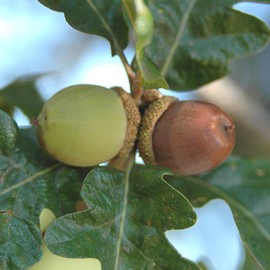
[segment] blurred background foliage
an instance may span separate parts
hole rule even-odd
[[[204,86],[198,92],[199,97],[206,99],[215,103],[222,107],[234,118],[237,128],[237,142],[234,153],[239,155],[251,157],[256,157],[260,156],[269,157],[270,149],[270,142],[269,138],[270,130],[270,79],[269,75],[270,63],[270,47],[269,45],[258,54],[245,58],[232,61],[230,68],[230,72],[227,77]],[[270,10],[269,5],[249,3],[249,4],[240,3],[235,7],[243,11],[257,16],[270,26]]]
[[[41,5],[38,1],[26,0],[19,0],[13,1],[1,0],[0,16],[0,108],[13,115],[19,126],[29,125],[31,119],[36,117],[44,101],[60,89],[72,84],[83,83],[97,84],[107,87],[118,85],[128,90],[129,86],[125,72],[118,57],[111,57],[111,52],[108,42],[102,38],[81,33],[73,29],[65,22],[63,14],[54,12]],[[226,77],[203,86],[195,92],[174,94],[181,99],[194,98],[206,99],[219,105],[235,119],[237,127],[237,143],[234,153],[248,157],[269,156],[270,150],[270,78],[269,74],[270,64],[270,45],[258,54],[250,57],[233,61],[230,67],[230,73]],[[210,269],[226,270],[240,269],[244,262],[244,252],[229,209],[222,201],[214,201],[197,211],[199,223],[186,231],[168,232],[167,236],[183,255],[191,259],[204,261]],[[235,8],[259,17],[270,26],[270,5],[246,3],[239,3]],[[125,52],[130,62],[134,54],[134,46],[131,38],[130,44]],[[213,255],[209,263],[204,259],[211,251]],[[243,269],[253,269],[248,261]],[[228,264],[221,266],[220,261],[224,262],[225,257]],[[224,234],[219,234],[222,229]]]

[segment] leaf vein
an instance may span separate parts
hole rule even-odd
[[[177,49],[179,43],[183,35],[185,27],[187,23],[189,16],[196,1],[197,0],[190,0],[186,11],[180,23],[178,31],[173,44],[165,61],[161,69],[161,72],[162,76],[165,76],[168,70],[175,53]]]
[[[129,244],[130,242],[130,245],[134,247],[139,253],[139,255],[140,253],[142,257],[148,261],[153,262],[151,263],[158,266],[152,258],[150,258],[146,255],[132,242],[127,238],[127,237],[126,235],[126,239]],[[158,268],[162,269],[161,267]]]
[[[5,189],[0,192],[0,196],[1,196],[12,191],[12,190],[16,189],[33,181],[40,176],[44,175],[51,172],[62,164],[58,163],[50,167],[43,170],[39,171],[25,179]]]
[[[166,204],[162,203],[161,201],[156,199],[151,196],[148,195],[147,198],[151,200],[157,204],[155,205],[160,205],[160,206],[165,208],[166,209],[168,209],[177,214],[179,214],[178,211],[179,211],[179,207],[175,209],[171,207]],[[134,191],[130,190],[134,193],[143,197],[145,197],[145,195],[140,193],[141,192],[136,191],[132,190]],[[185,214],[181,213],[181,217],[187,216],[186,217],[190,218],[190,216],[188,214],[184,215]],[[162,210],[166,211],[164,209]]]
[[[121,215],[119,232],[118,236],[117,241],[116,258],[114,268],[115,270],[119,269],[118,267],[120,254],[121,248],[122,239],[124,232],[125,221],[127,212],[128,201],[129,185],[129,179],[131,171],[131,169],[133,165],[133,160],[131,160],[125,174],[124,181],[124,188],[123,205],[123,209]]]
[[[231,206],[238,210],[243,212],[245,216],[251,220],[257,227],[258,229],[266,239],[270,242],[270,235],[268,232],[258,220],[254,214],[241,203],[237,201],[228,194],[221,189],[217,187],[212,184],[208,184],[208,185],[202,181],[199,181],[195,180],[188,178],[190,179],[184,179],[184,181],[188,181],[194,183],[192,184],[203,186],[210,190],[221,198],[222,198]]]

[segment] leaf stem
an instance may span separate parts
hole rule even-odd
[[[120,221],[119,236],[118,234],[116,253],[116,258],[114,268],[116,270],[120,268],[118,267],[121,249],[122,237],[124,233],[124,229],[126,216],[127,211],[128,199],[129,183],[130,175],[134,162],[134,155],[130,155],[130,160],[129,160],[127,169],[125,173],[124,182],[124,189],[123,208],[122,213]]]
[[[171,49],[161,70],[162,77],[163,76],[165,76],[176,51],[178,44],[181,39],[186,25],[190,14],[194,5],[197,0],[190,0],[186,11],[185,12],[181,21],[177,34]]]
[[[126,57],[124,53],[121,49],[119,49],[118,54],[127,74],[129,82],[130,88],[130,92],[132,96],[136,102],[137,105],[140,105],[144,90],[142,86],[142,79],[141,74],[138,70],[138,74],[136,74],[132,68],[128,63]]]
[[[120,47],[117,51],[118,53],[118,55],[123,65],[125,70],[128,77],[129,82],[130,86],[130,91],[133,96],[135,90],[133,86],[137,84],[133,82],[137,81],[136,80],[136,75],[132,68],[129,64],[124,53]]]
[[[56,168],[60,166],[62,164],[58,163],[54,165],[41,171],[40,171],[18,183],[15,184],[11,186],[6,189],[5,189],[0,192],[0,196],[1,196],[10,192],[13,190],[18,188],[33,181],[38,177],[42,175],[46,174],[52,171]]]
[[[142,77],[139,69],[137,74],[132,70],[133,74],[132,74],[126,69],[129,79],[130,86],[130,90],[133,97],[136,102],[137,105],[140,105],[142,96],[144,91],[143,87],[142,86]],[[136,4],[136,0],[135,1],[126,0],[122,0],[122,4],[125,10],[127,15],[129,18],[130,23],[132,26],[132,30],[134,31],[136,27],[134,22],[136,18],[134,16],[133,18],[133,13],[131,9],[131,4],[135,9]],[[137,6],[138,5],[141,3],[137,2]],[[136,48],[136,54],[138,53]],[[128,67],[132,69],[131,66]]]

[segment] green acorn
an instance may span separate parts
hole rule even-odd
[[[135,102],[130,95],[120,88],[109,89],[95,85],[75,85],[66,88],[58,92],[47,101],[37,119],[38,132],[38,137],[41,144],[50,155],[56,159],[68,165],[84,167],[88,166],[92,166],[109,161],[119,165],[119,169],[124,169],[124,163],[134,146],[137,133],[137,129],[140,121],[140,115]]]

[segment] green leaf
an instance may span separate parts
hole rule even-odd
[[[190,90],[226,75],[228,72],[228,66],[231,59],[247,56],[255,53],[262,49],[269,41],[270,32],[268,27],[264,23],[258,19],[233,9],[232,6],[240,1],[234,0],[221,0],[217,2],[216,0],[199,0],[181,1],[177,0],[165,1],[158,0],[156,1],[148,1],[148,5],[154,17],[155,23],[153,39],[151,43],[146,49],[146,55],[155,63],[170,86],[174,90]],[[270,3],[270,0],[262,2]]]
[[[250,160],[235,157],[230,159],[216,169],[211,172],[195,177],[165,176],[166,180],[190,199],[193,204],[197,206],[201,206],[205,203],[215,198],[219,198],[225,200],[231,208],[242,239],[248,249],[257,260],[258,264],[263,269],[268,269],[270,264],[269,252],[270,248],[270,214],[269,210],[270,200],[270,160],[266,159],[258,159]]]
[[[49,8],[58,11],[63,12],[68,23],[74,28],[80,31],[85,33],[98,35],[104,37],[110,42],[112,50],[113,55],[117,54],[119,50],[123,49],[127,46],[128,40],[128,28],[123,17],[121,4],[121,0],[74,0],[70,1],[62,0],[38,0],[43,4]]]
[[[4,270],[8,269],[12,270],[17,269],[25,269],[25,267],[33,264],[41,258],[41,252],[40,245],[42,241],[41,233],[39,232],[37,227],[34,223],[18,218],[12,214],[8,210],[7,212],[3,211],[0,215],[0,267]]]
[[[151,60],[145,56],[144,50],[141,50],[136,52],[136,60],[139,70],[140,73],[142,77],[142,84],[145,89],[149,89],[160,88],[168,89],[169,87],[166,81],[162,75],[160,73],[157,68]]]
[[[6,98],[5,98],[1,96],[1,91],[0,93],[0,109],[6,112],[7,113],[12,116],[14,111],[14,106],[7,101]]]
[[[129,0],[123,0],[123,9],[126,21],[132,31],[134,31],[136,39],[135,45],[136,49],[135,59],[136,63],[133,66],[140,75],[142,80],[142,84],[145,89],[158,88],[169,88],[167,83],[157,68],[151,60],[145,56],[144,49],[147,45],[151,42],[153,33],[153,18],[151,13],[147,6],[145,5],[143,0],[137,0],[133,1]]]
[[[16,123],[8,114],[1,110],[0,111],[0,154],[6,155],[7,156],[11,154],[11,152],[15,146],[16,141],[17,137],[18,128]]]
[[[39,222],[39,216],[43,208],[50,208],[57,216],[74,211],[75,203],[79,196],[79,192],[85,173],[79,169],[75,169],[60,164],[51,159],[45,154],[34,140],[34,135],[32,131],[28,130],[21,130],[16,145],[10,157],[0,156],[0,241],[0,269],[24,269],[38,261],[41,256],[41,248],[42,240]]]
[[[248,249],[246,249],[245,256],[245,262],[243,267],[242,270],[262,270],[263,268],[261,266],[256,260],[253,256]]]
[[[147,6],[145,5],[143,0],[134,0],[136,1],[128,0],[123,0],[123,9],[125,17],[126,20],[129,26],[134,32],[136,36],[136,50],[140,51],[141,50],[147,45],[151,42],[153,33],[153,18],[151,13]]]
[[[92,170],[85,180],[81,194],[90,209],[85,211],[67,215],[56,220],[47,230],[45,239],[48,247],[55,254],[66,257],[97,258],[101,261],[103,270],[122,269],[199,269],[196,265],[180,256],[167,240],[163,231],[176,228],[183,229],[193,225],[196,220],[196,216],[189,202],[162,178],[167,172],[156,167],[136,166],[132,171],[130,175],[119,172],[107,167],[100,167]]]
[[[37,76],[33,77],[30,77],[19,79],[13,82],[0,91],[0,97],[4,98],[5,102],[13,106],[16,106],[22,110],[22,111],[29,119],[37,117],[44,103],[38,92],[36,84],[36,79],[39,77]]]

